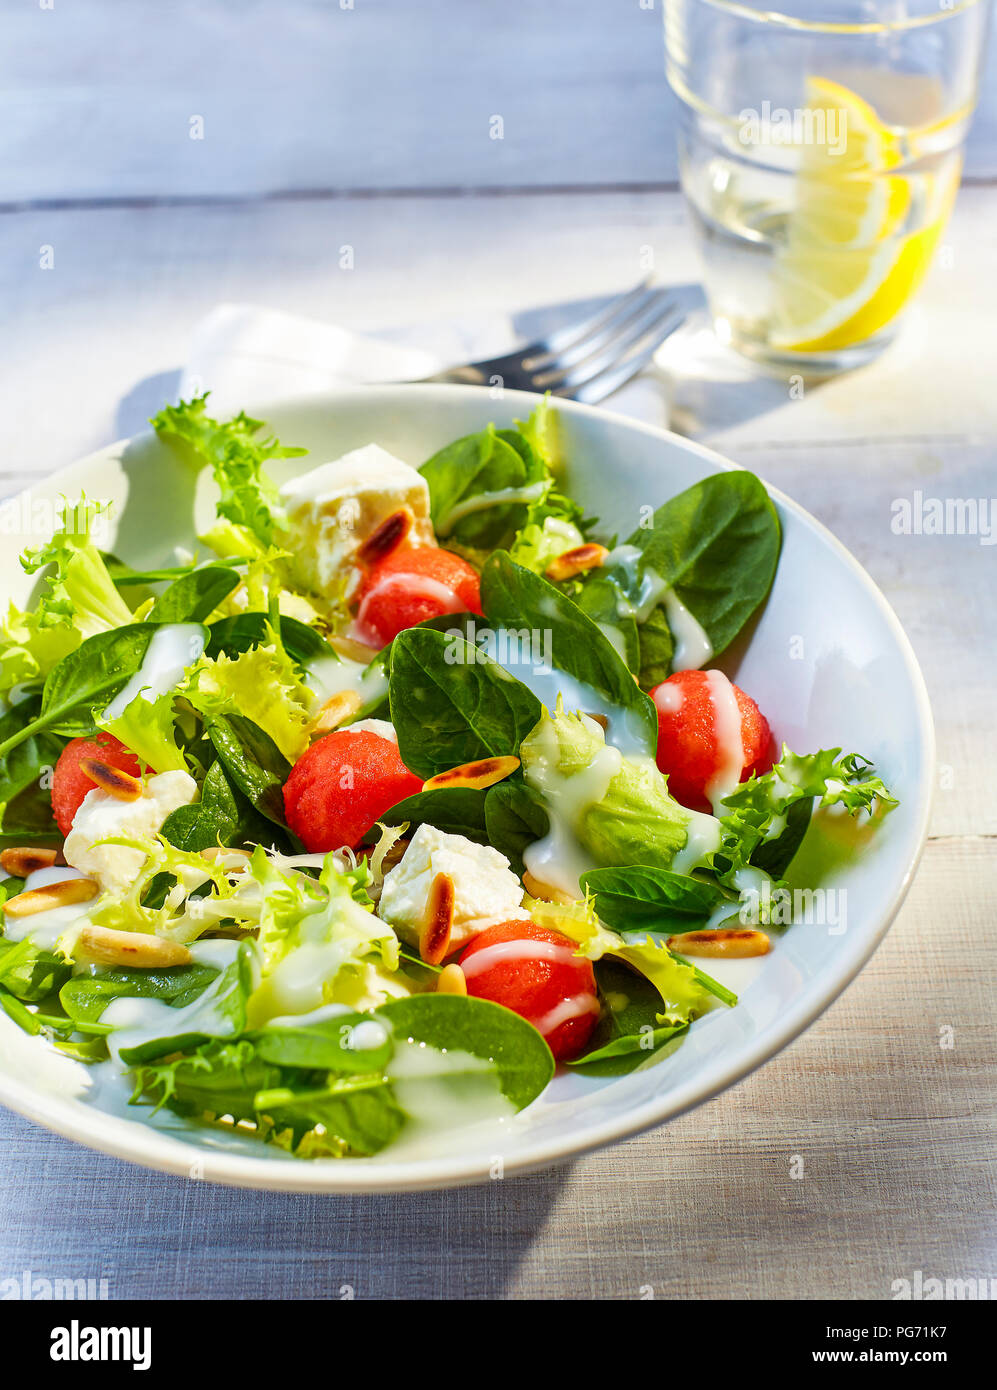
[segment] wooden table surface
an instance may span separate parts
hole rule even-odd
[[[740,1085],[671,1124],[554,1171],[449,1193],[347,1198],[242,1193],[159,1175],[95,1154],[0,1111],[0,1276],[104,1277],[118,1297],[552,1297],[888,1298],[898,1278],[997,1276],[994,1210],[994,905],[997,898],[997,752],[994,725],[996,547],[983,535],[895,536],[889,523],[896,498],[997,498],[997,397],[992,340],[997,314],[997,158],[988,108],[971,145],[970,173],[933,271],[900,341],[873,366],[791,399],[786,383],[754,376],[691,330],[666,353],[662,373],[676,427],[719,448],[800,500],[858,556],[896,609],[922,663],[938,724],[939,772],[930,838],[912,892],[884,944],[851,988],[805,1035]],[[382,120],[323,178],[324,136],[314,122],[324,7],[299,0],[274,42],[318,43],[297,107],[262,98],[308,149],[277,136],[253,152],[229,130],[245,113],[235,99],[218,114],[243,164],[216,150],[210,189],[159,150],[139,158],[155,135],[124,118],[148,109],[119,61],[99,81],[99,25],[109,6],[92,1],[15,19],[26,52],[40,22],[65,26],[0,99],[20,112],[0,219],[0,301],[6,307],[0,357],[0,495],[138,427],[173,389],[195,322],[220,300],[244,300],[382,333],[406,323],[515,310],[607,292],[633,282],[649,245],[663,281],[686,282],[698,274],[661,122],[652,139],[628,140],[620,90],[653,107],[646,45],[658,39],[631,17],[606,31],[599,64],[595,4],[556,5],[565,65],[595,74],[609,132],[594,155],[569,120],[555,132],[558,176],[521,140],[506,169],[481,174],[483,156],[447,127],[453,148],[426,154],[422,192],[418,159],[441,119],[417,100],[404,135],[407,179]],[[405,41],[422,51],[457,14],[454,4],[427,4],[390,43],[374,9],[362,1],[327,22],[357,26],[360,64],[387,54],[411,76]],[[147,87],[173,99],[177,120],[197,111],[189,71],[160,62]],[[457,120],[475,104],[471,44],[458,34]],[[147,6],[134,5],[120,44],[165,43]],[[222,39],[228,4],[176,5],[174,11]],[[269,41],[265,4],[243,21],[253,44]],[[339,271],[335,250],[346,241],[356,248],[356,270]],[[113,155],[107,89],[117,92],[118,152]],[[534,120],[524,81],[506,100]],[[508,54],[509,32],[492,17],[488,34]],[[55,93],[72,119],[59,123],[44,93]],[[570,101],[570,82],[560,70],[554,97]],[[585,131],[595,128],[588,103],[575,103]],[[54,247],[54,269],[39,269],[41,246]],[[339,43],[329,59],[352,70]]]

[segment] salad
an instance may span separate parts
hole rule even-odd
[[[659,1061],[704,1014],[737,1006],[725,962],[764,957],[781,922],[771,906],[817,806],[877,819],[896,804],[871,765],[857,753],[778,751],[764,711],[713,664],[764,602],[779,563],[780,521],[761,482],[745,470],[714,474],[638,517],[626,539],[610,537],[563,490],[554,414],[543,400],[527,421],[458,438],[416,469],[373,443],[312,468],[245,415],[216,421],[204,396],[166,408],[151,421],[161,440],[216,489],[214,523],[154,568],[134,569],[97,544],[106,509],[85,497],[66,502],[59,530],[20,562],[39,579],[32,608],[10,607],[0,630],[0,902],[0,1007],[22,1028],[126,1092],[152,1121],[236,1132],[304,1158],[372,1155],[403,1138],[507,1120],[543,1092],[558,1066],[599,1079]]]

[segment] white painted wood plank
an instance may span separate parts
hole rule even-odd
[[[654,183],[675,179],[674,108],[663,78],[662,0],[608,4],[603,0],[511,0],[500,6],[456,0],[349,0],[295,0],[247,6],[239,0],[72,0],[56,0],[52,9],[31,1],[6,8],[0,52],[0,201],[153,195],[246,195],[293,189],[489,187]],[[970,141],[967,173],[975,178],[997,176],[997,57],[994,53],[984,84],[984,103]],[[497,114],[504,120],[504,140],[490,139],[488,122]],[[189,139],[191,117],[203,117],[204,140]]]

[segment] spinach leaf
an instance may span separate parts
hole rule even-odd
[[[517,430],[497,430],[490,424],[482,432],[460,438],[435,454],[419,469],[429,486],[433,527],[440,538],[452,537],[464,545],[487,551],[510,544],[525,520],[530,503],[542,500],[553,482],[545,463]]]
[[[380,1008],[375,1016],[388,1022],[396,1035],[437,1049],[470,1053],[473,1057],[486,1059],[494,1065],[499,1089],[519,1109],[530,1103],[547,1085],[554,1073],[554,1060],[546,1043],[537,1030],[511,1011],[490,1002],[470,997],[435,993],[418,995],[392,1001]],[[445,1071],[439,1074],[444,1080],[449,1073]]]
[[[208,1041],[234,1039],[244,1031],[246,1026],[246,1004],[254,982],[254,946],[246,941],[240,945],[237,958],[214,977],[178,1019],[175,1032],[168,1030],[161,1035],[120,1049],[121,1060],[129,1066],[176,1052],[187,1051]]]
[[[210,636],[206,656],[214,658],[223,653],[235,656],[268,642],[267,629],[270,617],[266,612],[251,611],[215,621],[209,628]],[[280,619],[280,634],[283,645],[291,659],[303,668],[318,660],[339,660],[337,652],[316,629],[290,616],[282,615]]]
[[[397,1103],[386,1079],[374,1076],[355,1079],[338,1079],[323,1088],[301,1090],[294,1088],[258,1092],[255,1098],[256,1106],[271,1118],[277,1130],[290,1127],[296,1143],[319,1123],[333,1136],[345,1143],[351,1152],[368,1155],[378,1152],[395,1139],[405,1123],[406,1116]]]
[[[379,819],[384,825],[395,826],[407,822],[414,828],[426,823],[444,832],[459,834],[482,843],[487,843],[486,816],[486,790],[463,787],[442,787],[435,790],[415,794],[398,803],[382,814]],[[368,836],[375,844],[378,834],[376,827]]]
[[[596,624],[618,652],[631,672],[640,672],[640,632],[635,618],[626,612],[627,602],[618,582],[596,569],[573,597],[578,606]]]
[[[629,1073],[669,1042],[687,1030],[688,1024],[662,1026],[656,1018],[663,1008],[660,994],[643,976],[610,959],[603,959],[594,967],[603,1007],[602,1015],[585,1053],[568,1064],[584,1074],[598,1076],[615,1076]]]
[[[653,866],[629,866],[620,868],[601,868],[588,871],[581,878],[582,887],[593,894],[596,912],[606,925],[619,932],[644,929],[671,932],[691,930],[693,923],[701,923],[726,901],[731,900],[731,910],[736,911],[736,903],[715,884]]]
[[[592,618],[564,593],[542,577],[515,563],[505,552],[498,552],[488,559],[481,574],[481,602],[490,623],[513,630],[525,629],[550,635],[550,656],[552,667],[588,687],[629,715],[631,726],[647,753],[653,755],[657,747],[658,719],[652,700],[638,687],[624,659]]]
[[[205,731],[232,783],[266,819],[285,829],[287,825],[284,813],[282,788],[291,770],[291,765],[268,734],[246,716],[235,714],[209,716],[205,722]]]
[[[54,767],[63,747],[63,740],[44,731],[39,731],[11,748],[0,760],[0,840],[13,835],[25,839],[44,838],[59,835],[52,813],[48,788],[43,783]],[[0,716],[0,744],[16,736],[24,725],[37,717],[40,709],[40,696],[32,696]]]
[[[202,623],[240,583],[240,575],[230,567],[209,565],[192,571],[176,579],[155,601],[146,620],[157,623]]]
[[[160,1091],[159,1103],[183,1115],[198,1115],[208,1112],[218,1115],[231,1115],[236,1121],[258,1119],[254,1103],[257,1093],[266,1088],[281,1085],[282,1071],[258,1057],[252,1044],[246,1041],[228,1042],[215,1041],[202,1046],[174,1060],[143,1065],[136,1069],[137,1085],[155,1098],[156,1090]]]
[[[654,513],[652,526],[635,530],[628,542],[642,553],[636,579],[642,581],[648,567],[672,590],[707,632],[715,655],[725,650],[767,595],[775,573],[781,542],[780,524],[773,504],[760,480],[749,472],[738,470],[711,475],[671,499]],[[644,684],[658,683],[670,674],[671,647],[662,630],[668,623],[659,607],[653,625],[641,625],[641,679]],[[618,568],[608,574],[625,583]]]
[[[521,876],[524,871],[523,854],[528,845],[545,836],[550,828],[550,821],[540,796],[522,781],[508,779],[487,789],[484,808],[487,841],[507,857],[515,871]]]
[[[38,946],[28,938],[15,942],[0,937],[0,984],[23,1002],[37,1002],[61,987],[71,974],[71,968],[63,958]]]
[[[43,688],[40,710],[35,718],[8,735],[0,744],[0,759],[42,730],[74,737],[95,732],[92,708],[107,702],[139,668],[156,628],[146,624],[131,624],[86,638],[78,648],[68,654],[50,671]]]
[[[384,1029],[384,1042],[379,1046],[358,1048],[353,1045],[353,1031],[358,1025],[370,1023],[369,1017],[359,1013],[349,1013],[301,1026],[269,1025],[251,1037],[259,1057],[276,1065],[359,1075],[382,1071],[392,1056],[393,1048],[389,1034]]]
[[[0,1009],[19,1027],[27,1034],[34,1036],[41,1032],[42,1025],[36,1014],[29,1010],[19,998],[0,984]]]
[[[59,996],[62,1007],[71,1020],[87,1023],[97,1022],[112,999],[123,997],[155,998],[178,1009],[194,1001],[220,973],[216,968],[196,963],[163,969],[132,969],[125,967],[114,967],[97,973],[93,967],[89,973],[77,974],[63,984]]]
[[[330,1147],[344,1145],[357,1154],[374,1154],[395,1138],[405,1120],[385,1077],[378,1075],[343,1077],[316,1078],[314,1071],[280,1067],[263,1059],[252,1041],[244,1039],[233,1042],[210,1042],[179,1058],[143,1065],[136,1074],[141,1088],[182,1115],[229,1114],[236,1120],[271,1120],[273,1128],[269,1138],[289,1129],[295,1146],[318,1125],[326,1127]]]
[[[152,583],[177,579],[190,574],[197,568],[196,561],[155,569],[137,570],[127,565],[110,552],[101,551],[101,555],[110,577],[117,587],[142,586]],[[244,557],[234,557],[228,558],[218,557],[211,560],[212,567],[227,567],[242,568],[247,563]]]
[[[541,705],[533,694],[475,646],[431,629],[413,628],[403,631],[394,639],[389,682],[389,705],[403,763],[417,775],[426,778],[472,760],[494,755],[517,754],[523,738],[541,718]]]
[[[160,833],[178,849],[196,852],[218,845],[237,847],[247,844],[266,843],[271,834],[270,823],[258,813],[229,777],[221,760],[217,760],[210,765],[203,781],[200,800],[194,804],[179,807],[166,818]]]

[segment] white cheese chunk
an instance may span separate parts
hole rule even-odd
[[[196,781],[183,771],[169,771],[149,777],[142,796],[132,801],[123,801],[98,788],[88,793],[75,814],[71,831],[65,840],[64,853],[67,862],[82,873],[95,879],[105,891],[126,894],[143,868],[145,858],[141,851],[118,845],[101,845],[95,842],[108,837],[148,838],[157,834],[169,814],[181,806],[193,803],[197,798],[198,790]]]
[[[334,598],[350,596],[359,582],[359,572],[353,568],[357,549],[384,520],[402,507],[407,507],[415,518],[410,540],[423,545],[436,543],[430,519],[429,491],[425,479],[413,468],[373,443],[319,466],[283,485],[280,497],[289,518],[294,545],[294,565],[301,582],[311,590]]]
[[[505,856],[492,847],[479,845],[460,835],[445,833],[425,824],[417,829],[400,861],[385,877],[377,914],[409,939],[417,939],[432,881],[437,874],[446,873],[453,879],[455,893],[455,909],[451,943],[457,947],[487,927],[504,921],[526,919],[530,916],[521,906],[524,890]]]

